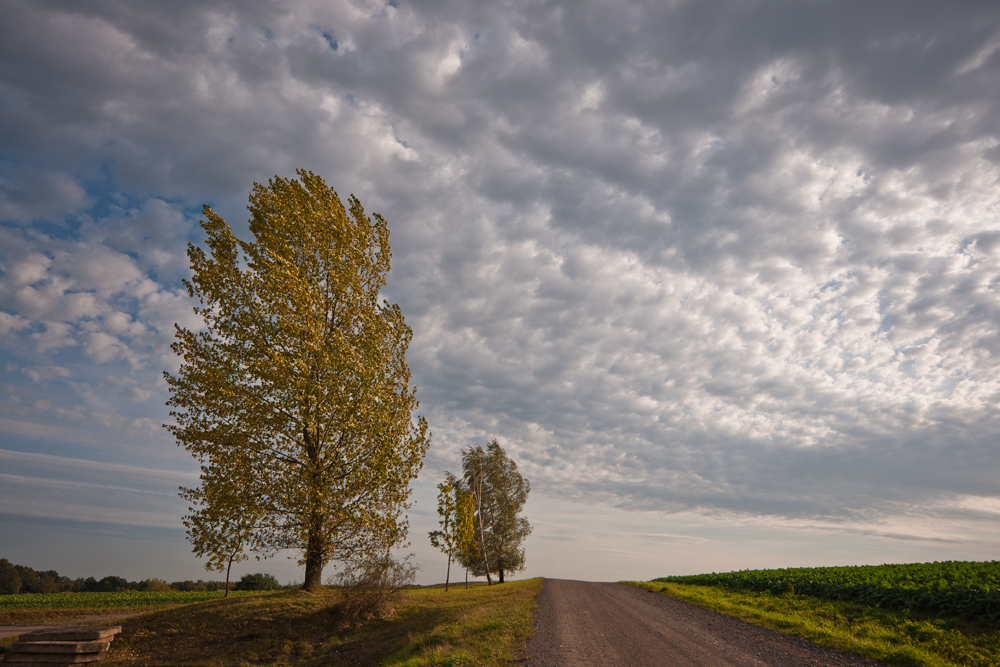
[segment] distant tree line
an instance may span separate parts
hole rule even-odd
[[[27,566],[11,564],[7,559],[0,559],[0,595],[17,594],[38,594],[72,592],[101,592],[148,591],[152,592],[173,591],[224,591],[227,584],[223,581],[194,581],[188,580],[167,583],[164,579],[152,578],[141,581],[132,581],[116,576],[106,576],[99,580],[93,577],[71,579],[53,570],[40,571]],[[276,590],[284,588],[273,575],[257,573],[244,575],[235,586],[235,590]]]

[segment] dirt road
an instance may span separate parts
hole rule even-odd
[[[749,624],[660,594],[621,584],[546,579],[538,601],[539,607],[535,614],[536,634],[528,641],[529,667],[647,666],[698,667],[800,667],[811,666],[848,667],[871,667],[872,663],[831,651],[808,642]]]

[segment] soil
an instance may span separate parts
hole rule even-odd
[[[622,584],[545,579],[534,619],[536,632],[527,645],[529,667],[583,667],[600,665],[698,667],[793,667],[816,666],[839,667],[872,667],[875,663],[824,648],[807,641],[763,628],[657,593]]]

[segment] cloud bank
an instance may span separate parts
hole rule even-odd
[[[51,436],[48,453],[185,467],[158,427],[166,418],[161,372],[176,364],[168,348],[174,322],[193,325],[180,280],[186,273],[185,243],[198,240],[198,209],[207,202],[245,234],[244,200],[252,182],[309,168],[389,219],[394,257],[387,297],[400,304],[416,335],[408,358],[436,439],[425,474],[456,467],[459,448],[496,434],[538,490],[554,498],[636,511],[758,517],[792,526],[816,522],[858,530],[890,521],[904,534],[953,539],[936,527],[956,520],[986,527],[997,519],[1000,214],[1000,11],[990,5],[834,2],[626,3],[416,3],[392,2],[192,3],[8,3],[0,35],[0,334],[4,423],[74,427],[104,442],[88,446]],[[39,449],[21,426],[10,449]]]

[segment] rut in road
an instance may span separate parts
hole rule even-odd
[[[874,663],[842,654],[805,641],[769,630],[672,598],[628,585],[545,579],[534,620],[536,632],[527,645],[529,667],[646,666],[704,667],[800,667],[818,665],[833,667],[871,667]]]

